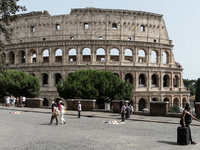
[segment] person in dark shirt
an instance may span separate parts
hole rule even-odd
[[[190,107],[188,103],[187,103],[184,110],[182,114],[182,119],[181,117],[180,123],[182,127],[188,127],[189,129],[189,135],[191,143],[192,144],[198,144],[196,142],[192,141],[191,133],[190,126],[189,126],[192,121],[192,119],[196,120],[200,122],[200,120],[194,117],[189,111],[190,111]]]

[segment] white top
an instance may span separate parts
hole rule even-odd
[[[22,101],[25,102],[26,98],[24,97],[23,96]]]
[[[78,111],[81,111],[81,104],[78,104]]]

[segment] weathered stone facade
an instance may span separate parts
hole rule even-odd
[[[7,44],[4,53],[7,61],[11,62],[10,69],[21,70],[39,77],[41,82],[42,87],[40,91],[40,97],[45,98],[45,100],[50,106],[52,98],[59,98],[56,88],[56,84],[63,78],[67,78],[68,74],[80,69],[89,69],[108,70],[114,73],[124,80],[130,82],[134,85],[133,96],[133,100],[134,110],[140,110],[149,106],[149,101],[169,101],[170,105],[174,104],[181,106],[189,101],[189,92],[184,86],[182,76],[182,66],[174,61],[172,41],[169,39],[166,27],[161,15],[147,12],[137,11],[121,10],[86,8],[84,9],[72,9],[70,15],[65,15],[51,16],[49,12],[33,12],[21,15],[18,20],[12,23],[9,27],[12,31],[12,44]],[[4,41],[3,34],[0,38]]]

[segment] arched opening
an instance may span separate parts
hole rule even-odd
[[[146,86],[145,82],[145,78],[144,74],[140,74],[139,77],[139,87],[145,87]]]
[[[105,50],[102,48],[98,48],[96,52],[96,61],[99,61],[104,62],[105,60]]]
[[[43,99],[43,106],[48,106],[48,99],[44,98]]]
[[[115,75],[119,77],[120,76],[116,73],[114,73]]]
[[[43,87],[48,87],[48,75],[47,74],[43,74]]]
[[[163,80],[163,87],[169,87],[169,76],[168,75],[164,75]]]
[[[55,52],[55,62],[62,62],[62,50],[61,49],[57,49]]]
[[[143,98],[139,100],[139,111],[142,111],[145,107],[145,98],[144,100]]]
[[[182,108],[185,108],[186,104],[186,98],[183,98],[182,101]]]
[[[146,54],[144,50],[139,50],[138,55],[138,62],[142,63],[145,62],[146,62]]]
[[[16,63],[15,62],[15,56],[14,52],[10,52],[9,55],[9,62],[12,64]]]
[[[84,48],[83,51],[83,57],[82,55],[83,59],[82,61],[87,62],[91,61],[91,49],[89,48]]]
[[[157,101],[157,99],[156,98],[152,98],[151,101]]]
[[[174,105],[179,106],[179,99],[178,98],[174,98],[173,102],[173,106],[176,106]]]
[[[132,75],[129,73],[125,75],[125,81],[128,85],[128,83],[134,84],[133,83]]]
[[[69,61],[72,62],[76,62],[76,57],[77,59],[76,55],[77,55],[76,49],[70,49],[69,52]]]
[[[158,62],[157,59],[157,55],[156,51],[152,51],[151,54],[151,63],[157,63]]]
[[[115,48],[114,48],[110,50],[110,61],[119,61],[119,50]]]
[[[156,75],[154,73],[151,77],[151,87],[158,87],[158,81],[156,80],[158,80]]]
[[[49,50],[47,49],[43,51],[43,63],[48,63],[49,61]]]
[[[62,78],[60,73],[57,73],[55,76],[55,85],[56,87],[59,81],[61,85],[62,81]]]
[[[168,64],[169,62],[169,56],[168,52],[164,51],[166,52],[163,52],[163,64]]]
[[[176,74],[173,79],[173,86],[175,87],[179,87],[179,78]]]
[[[35,51],[32,53],[32,63],[36,63],[36,61],[37,55]]]
[[[132,50],[128,49],[126,49],[125,52],[125,60],[127,60],[133,62],[133,57]]]

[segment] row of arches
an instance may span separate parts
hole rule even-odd
[[[35,63],[39,60],[38,59],[42,60],[43,63],[48,63],[49,61],[50,56],[50,52],[48,49],[44,49],[43,51],[42,49],[42,55],[39,56],[36,51],[37,50],[30,50],[30,52],[27,56],[30,58],[28,58],[29,63]],[[105,49],[101,48],[99,48],[95,51],[96,59],[94,60],[99,61],[105,61],[107,55]],[[116,48],[114,48],[109,51],[110,58],[109,56],[109,60],[111,61],[120,61],[120,51]],[[82,51],[82,61],[91,61],[92,54],[90,48],[84,48]],[[136,61],[142,63],[147,62],[147,53],[144,49],[140,49],[138,52],[138,60],[134,60]],[[63,50],[61,49],[56,49],[54,52],[54,61],[57,62],[62,62],[63,60]],[[70,49],[68,52],[68,61],[72,62],[77,60],[78,53],[76,49]],[[124,54],[124,61],[128,61],[132,62],[134,61],[133,55],[133,51],[130,49],[125,49]],[[159,61],[159,52],[155,50],[152,50],[151,53],[151,63],[158,63]],[[17,62],[25,63],[26,61],[26,57],[25,51],[22,50],[18,52],[18,58]],[[169,62],[169,53],[166,51],[164,51],[162,55],[163,59],[163,64],[168,64]],[[8,53],[9,61],[12,64],[14,64],[16,59],[15,58],[15,53],[12,51]],[[5,52],[4,55],[5,56],[6,56]]]
[[[165,98],[164,97],[163,102],[169,102],[170,107],[171,106],[175,106],[176,104],[176,106],[184,108],[186,104],[187,100],[184,96],[184,98],[182,98],[182,104],[180,101],[176,96],[173,100],[173,101],[170,102],[169,98]],[[138,110],[141,111],[145,108],[147,108],[147,101],[143,98],[142,97],[139,101],[138,106],[139,104],[139,106]],[[151,101],[158,101],[157,98],[152,98]]]
[[[151,87],[157,87],[161,86],[159,83],[160,80],[158,75],[157,74],[153,74],[152,76],[151,74]],[[141,87],[146,87],[147,85],[147,80],[144,74],[140,74],[138,80],[138,86]],[[48,87],[49,85],[49,77],[47,73],[43,73],[42,76],[42,86],[44,87]],[[162,86],[165,87],[169,87],[170,85],[170,79],[169,74],[168,76],[167,74],[163,76],[163,84]],[[60,73],[56,73],[55,75],[54,73],[54,86],[56,86],[60,80],[60,83],[62,83],[62,77]],[[132,74],[128,73],[125,76],[125,82],[129,83],[134,84],[133,82],[133,78]],[[179,80],[180,80],[178,75],[175,75],[173,79],[173,87],[177,87],[181,86],[178,84],[180,83]],[[117,75],[118,77],[120,76],[116,73],[113,74]],[[32,74],[32,75],[36,76],[33,74]]]

